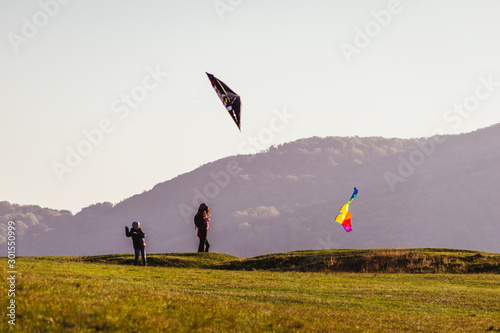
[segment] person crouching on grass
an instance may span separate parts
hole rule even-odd
[[[132,224],[132,229],[129,230],[128,226],[125,226],[126,237],[132,237],[135,254],[135,258],[134,265],[138,265],[139,254],[141,254],[142,258],[143,265],[145,266],[147,265],[146,258],[146,250],[145,252],[146,245],[145,238],[146,234],[142,230],[140,227],[140,223],[135,220]]]

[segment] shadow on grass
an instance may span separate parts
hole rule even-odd
[[[225,262],[234,260],[239,258],[227,254],[211,253],[168,253],[166,254],[147,254],[147,266],[169,267],[202,268],[208,268],[221,262]],[[105,255],[76,257],[69,257],[68,260],[73,261],[97,263],[103,263],[125,265],[134,265],[134,254],[118,254],[116,255]],[[139,260],[139,265],[143,264],[141,257]]]

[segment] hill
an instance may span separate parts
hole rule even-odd
[[[242,270],[298,271],[303,272],[342,273],[480,273],[493,273],[500,274],[500,254],[495,254],[472,251],[441,249],[367,249],[365,250],[331,250],[297,251],[259,256],[243,260],[235,260],[227,262],[216,263],[211,267],[221,269]]]
[[[92,255],[108,253],[126,253],[131,251],[131,241],[124,236],[124,226],[140,220],[147,235],[148,251],[153,253],[190,252],[197,248],[197,240],[192,218],[199,203],[206,202],[211,206],[213,217],[209,237],[214,251],[244,257],[287,251],[339,248],[353,249],[382,248],[457,248],[500,253],[500,205],[500,178],[497,173],[500,162],[500,124],[467,134],[417,139],[397,139],[348,137],[309,138],[277,146],[258,154],[232,156],[202,166],[197,169],[157,185],[150,190],[127,199],[117,204],[101,203],[87,207],[77,214],[32,206],[18,206],[3,201],[0,205],[0,235],[6,235],[6,221],[13,218],[17,221],[20,238],[18,247],[20,255]],[[349,197],[354,186],[358,187],[359,195],[351,205],[354,231],[348,234],[333,220],[340,207]]]
[[[223,254],[213,253],[188,253],[154,254],[148,255],[148,266],[190,268],[200,268],[230,270],[260,270],[282,272],[290,271],[295,272],[348,273],[465,273],[493,273],[500,274],[500,254],[461,250],[439,249],[367,249],[365,250],[327,250],[295,251],[265,255],[245,259]],[[68,261],[129,265],[133,265],[133,255],[101,255],[99,256],[71,257],[63,259]]]
[[[382,250],[358,251],[338,251],[313,251],[276,254],[265,257],[237,260],[233,257],[213,253],[193,254],[154,254],[150,259],[158,259],[156,267],[131,266],[120,260],[128,260],[131,256],[116,255],[91,257],[25,257],[16,259],[15,302],[9,310],[8,318],[15,326],[2,319],[0,323],[0,332],[137,332],[141,331],[188,332],[333,332],[402,332],[479,332],[500,330],[500,306],[498,302],[499,274],[410,274],[336,273],[330,274],[301,272],[315,261],[318,268],[324,260],[321,255],[368,259],[367,255],[398,257],[398,252]],[[496,262],[497,268],[499,255],[435,249],[401,250],[442,259],[455,256],[473,262]],[[208,270],[210,265],[216,266],[238,261],[247,267],[220,267]],[[270,263],[283,265],[253,271]],[[0,263],[6,268],[8,259],[0,257]],[[12,281],[2,279],[6,291]],[[300,265],[301,258],[311,258],[304,265]],[[298,266],[293,267],[293,261],[299,258]]]

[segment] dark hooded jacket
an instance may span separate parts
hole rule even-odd
[[[134,228],[128,229],[130,228],[126,227],[126,236],[128,237],[132,237],[134,249],[141,249],[146,247],[145,237],[146,235],[142,230],[141,228],[136,229]]]

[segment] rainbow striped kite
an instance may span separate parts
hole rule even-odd
[[[341,208],[338,214],[335,219],[335,221],[341,224],[347,232],[348,232],[352,231],[351,222],[351,215],[349,211],[349,205],[351,202],[356,196],[358,192],[357,188],[354,188],[354,191],[348,203],[341,207]]]

